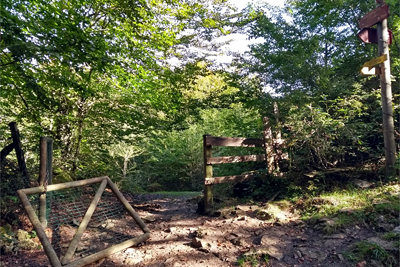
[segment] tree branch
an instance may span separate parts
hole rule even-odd
[[[0,64],[0,67],[2,67],[13,64],[19,62],[17,61],[11,61],[13,62],[9,62],[4,64]]]

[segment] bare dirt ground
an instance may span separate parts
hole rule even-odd
[[[377,262],[354,263],[348,260],[342,254],[351,248],[357,241],[376,238],[376,232],[367,225],[358,225],[338,231],[333,234],[327,235],[320,228],[330,224],[329,218],[314,225],[308,225],[301,221],[298,216],[289,209],[282,209],[274,220],[268,220],[256,211],[260,207],[253,205],[239,205],[226,208],[215,216],[203,216],[196,214],[197,200],[189,197],[167,197],[159,195],[127,195],[127,199],[145,222],[151,232],[151,238],[138,246],[126,249],[90,265],[106,267],[121,266],[155,267],[202,266],[238,266],[243,255],[247,255],[248,261],[243,266],[311,267],[317,266],[326,267],[367,266],[384,267]],[[15,255],[0,255],[0,266],[51,266],[44,252],[41,248],[40,250],[21,250]],[[136,235],[140,232],[134,222],[127,221],[127,217],[123,217],[108,224],[115,228],[125,229],[127,235]],[[91,241],[91,245],[109,245],[97,235],[95,230],[88,229],[88,235],[98,236],[97,241]]]

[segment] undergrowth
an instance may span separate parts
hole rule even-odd
[[[370,259],[376,260],[380,262],[383,266],[392,267],[397,266],[396,258],[387,251],[384,248],[377,244],[365,241],[361,241],[356,243],[352,250],[348,251],[349,252],[344,253],[345,256],[354,262],[358,262],[363,260]]]
[[[315,223],[322,218],[334,218],[335,224],[328,232],[335,232],[347,226],[366,223],[372,226],[377,226],[377,220],[383,216],[386,221],[393,224],[397,222],[397,218],[400,211],[399,197],[400,187],[398,183],[389,180],[381,179],[374,173],[363,171],[347,171],[349,172],[331,173],[328,175],[315,175],[311,178],[301,174],[296,174],[290,173],[285,177],[260,176],[252,181],[243,183],[239,183],[234,186],[224,186],[225,190],[229,189],[241,193],[237,196],[237,201],[225,202],[219,206],[235,203],[250,203],[255,204],[273,201],[289,201],[292,211],[300,215],[301,219],[310,223]],[[364,179],[372,185],[368,188],[358,188],[354,183],[354,179]]]

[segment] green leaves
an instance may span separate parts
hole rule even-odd
[[[264,38],[265,41],[251,47],[250,57],[246,62],[250,72],[257,73],[264,83],[269,85],[279,92],[288,93],[299,90],[315,95],[326,94],[335,97],[341,94],[341,90],[345,90],[353,83],[361,78],[358,74],[363,58],[372,52],[371,48],[362,46],[356,35],[358,28],[358,19],[371,5],[357,1],[289,1],[284,9],[268,6],[259,6],[258,10],[264,13],[252,25],[248,32],[249,38]]]
[[[225,19],[220,12],[223,8],[226,15],[230,13],[223,2],[199,1],[144,1],[140,0],[126,1],[92,0],[54,1],[50,4],[43,0],[23,1],[12,0],[1,5],[1,12],[0,77],[2,83],[1,98],[1,116],[7,121],[23,122],[32,129],[30,139],[34,144],[42,134],[55,138],[55,147],[60,150],[62,167],[79,175],[86,175],[79,170],[79,159],[88,158],[94,150],[108,146],[133,133],[139,134],[154,128],[159,129],[186,128],[185,117],[192,113],[190,101],[184,98],[182,93],[191,86],[202,70],[189,64],[181,69],[171,70],[165,60],[174,55],[187,53],[181,50],[183,46],[198,46],[200,38],[213,38],[220,35],[230,22],[231,16]],[[104,154],[100,153],[99,157],[104,159]]]

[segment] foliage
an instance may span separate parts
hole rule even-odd
[[[268,254],[264,254],[258,255],[257,253],[251,254],[246,253],[238,257],[237,262],[238,265],[241,266],[260,266],[261,263],[263,267],[264,265],[265,264],[269,265],[268,264],[270,258]]]
[[[219,17],[217,12],[225,7],[224,1],[214,2],[212,6],[207,0],[196,3],[189,1],[154,1],[147,3],[136,1],[132,3],[90,0],[68,2],[56,1],[51,5],[43,1],[9,1],[1,6],[2,22],[1,26],[0,59],[2,87],[1,94],[1,118],[7,121],[15,120],[29,129],[31,140],[37,140],[44,135],[53,137],[55,141],[55,149],[60,150],[57,166],[70,172],[75,179],[87,177],[92,172],[78,174],[82,160],[94,161],[90,153],[96,153],[97,158],[102,157],[101,153],[94,152],[94,148],[101,149],[132,133],[140,133],[153,126],[164,127],[158,113],[171,114],[180,104],[180,95],[170,86],[165,86],[171,76],[184,81],[187,72],[178,74],[168,69],[165,60],[179,53],[179,46],[190,45],[196,46],[200,38],[213,38],[223,33],[235,17],[228,8],[224,9],[227,17]],[[187,33],[194,30],[201,34],[197,36]],[[175,99],[176,105],[170,106],[166,103]]]
[[[250,38],[256,38],[263,37],[266,41],[252,46],[250,54],[253,56],[248,64],[249,68],[258,74],[265,84],[269,84],[280,92],[288,93],[300,90],[314,95],[323,94],[333,94],[337,96],[350,84],[358,79],[354,75],[366,54],[372,52],[371,47],[362,46],[356,36],[358,20],[362,13],[371,8],[369,4],[356,1],[332,2],[322,0],[320,1],[287,1],[285,8],[277,8],[266,5],[257,8],[263,13],[249,29],[248,34]]]
[[[28,1],[11,0],[1,4],[0,77],[0,147],[10,143],[6,122],[17,121],[20,131],[31,178],[38,174],[39,137],[47,135],[54,139],[54,166],[56,176],[75,180],[104,175],[110,176],[121,188],[136,192],[147,190],[200,190],[203,185],[202,135],[262,138],[262,116],[269,117],[274,131],[281,131],[290,160],[290,171],[287,182],[270,181],[250,185],[253,196],[260,199],[269,194],[273,186],[285,187],[293,198],[316,195],[331,187],[321,176],[302,184],[289,183],[292,173],[348,165],[382,164],[383,149],[381,101],[378,77],[362,77],[358,70],[364,62],[376,56],[376,46],[362,43],[357,37],[358,19],[374,7],[373,1],[289,0],[282,9],[265,4],[251,5],[237,12],[225,1],[135,1],[131,2],[102,0],[53,1],[51,5],[42,0]],[[236,57],[233,65],[218,69],[216,63],[206,60],[210,54],[214,55],[223,44],[216,38],[234,32],[245,32],[248,38],[261,40],[245,55]],[[395,35],[390,52],[394,93],[400,88],[399,53],[400,35],[399,2],[387,0],[392,12],[387,22]],[[214,175],[232,175],[252,171],[265,172],[265,165],[260,163],[215,165]],[[263,149],[222,147],[213,151],[213,156],[263,154]],[[395,123],[399,122],[399,105],[394,105]],[[274,102],[279,106],[279,114],[274,114]],[[395,104],[400,95],[395,93]]]
[[[149,185],[153,183],[159,183],[166,190],[188,190],[198,191],[202,189],[203,181],[203,134],[209,133],[215,136],[243,136],[250,135],[258,133],[254,129],[260,120],[254,116],[254,111],[245,109],[240,107],[232,107],[232,109],[216,109],[204,110],[200,112],[201,122],[192,125],[187,129],[178,131],[176,130],[166,132],[160,131],[154,131],[150,137],[144,139],[141,143],[141,148],[145,151],[141,156],[137,157],[137,171],[130,179],[143,181],[142,185]],[[226,166],[215,170],[220,172],[235,171],[237,175],[244,171],[241,167]],[[222,154],[227,155],[228,152],[235,153],[233,150],[226,151],[219,150],[215,152],[215,156]]]
[[[257,266],[258,264],[258,260],[256,255],[250,255],[246,256],[240,256],[237,261],[239,266]]]

